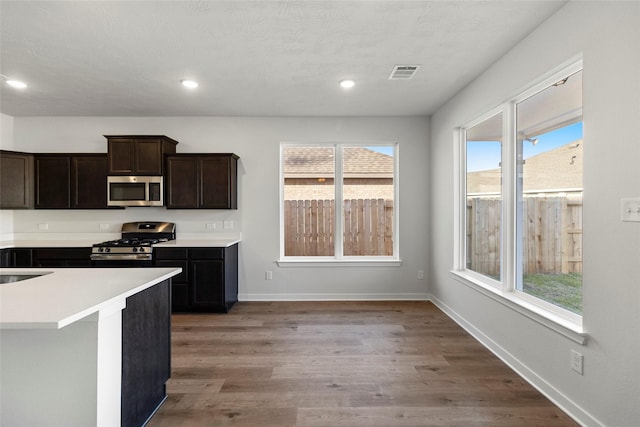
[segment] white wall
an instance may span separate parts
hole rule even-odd
[[[5,114],[0,114],[0,149],[7,150],[13,150],[14,144],[14,118]],[[4,210],[0,209],[0,240],[13,240],[13,220],[14,216],[12,210]]]
[[[431,120],[431,215],[431,290],[437,302],[479,338],[586,425],[637,426],[640,421],[640,289],[640,223],[621,223],[620,199],[624,197],[640,197],[640,179],[638,175],[640,144],[637,133],[640,115],[640,2],[570,2],[466,88],[440,108]],[[453,266],[453,130],[514,95],[529,82],[582,51],[584,60],[584,256],[584,326],[589,335],[586,345],[580,346],[453,279],[449,271]],[[584,353],[584,376],[569,370],[570,349]]]
[[[111,224],[108,233],[117,233],[122,222],[141,220],[165,220],[177,223],[178,238],[183,233],[205,233],[205,223],[234,220],[234,232],[241,232],[239,291],[242,299],[333,298],[427,298],[427,281],[417,279],[417,270],[427,270],[428,208],[427,194],[429,121],[425,117],[402,118],[216,118],[212,117],[182,118],[107,118],[15,117],[15,148],[26,152],[107,152],[105,134],[164,134],[178,140],[177,152],[233,152],[239,155],[239,209],[235,211],[209,210],[167,210],[163,208],[128,208],[122,211],[61,211],[45,210],[15,211],[14,232],[22,238],[44,233],[38,230],[38,224],[47,222],[51,236],[69,232],[98,233],[100,224]],[[333,142],[399,142],[400,181],[400,254],[403,262],[401,267],[280,268],[274,263],[279,254],[279,142]],[[265,281],[265,270],[273,270],[273,280]]]

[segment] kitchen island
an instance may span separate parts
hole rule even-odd
[[[9,283],[0,283],[0,424],[4,426],[141,426],[166,397],[164,385],[170,373],[170,279],[181,272],[181,268],[12,269],[0,269],[0,277]]]

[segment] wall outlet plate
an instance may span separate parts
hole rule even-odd
[[[640,198],[621,198],[622,222],[640,222]]]
[[[572,370],[581,375],[583,375],[583,355],[575,350],[571,350],[571,356],[570,365]]]

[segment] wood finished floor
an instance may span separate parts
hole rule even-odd
[[[168,383],[168,399],[147,426],[154,427],[230,426],[265,427],[307,426],[312,427],[361,426],[371,427],[420,426],[577,426],[572,420],[429,302],[247,302],[236,304],[229,314],[181,314],[172,316],[172,377]]]

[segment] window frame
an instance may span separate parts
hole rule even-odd
[[[454,232],[454,264],[451,272],[456,280],[561,334],[580,344],[584,344],[586,340],[582,316],[516,289],[518,269],[517,244],[517,213],[516,164],[517,160],[516,109],[517,104],[539,93],[560,80],[568,76],[583,70],[582,56],[571,60],[530,84],[497,106],[454,130],[454,213],[455,217]],[[466,200],[467,196],[466,179],[467,169],[466,140],[466,130],[500,113],[503,115],[502,168],[501,280],[498,281],[466,268]]]
[[[284,142],[280,144],[279,159],[279,237],[279,257],[276,263],[282,267],[311,267],[325,266],[329,267],[342,266],[401,266],[401,262],[399,251],[399,143],[395,142],[330,142],[298,143]],[[393,159],[394,163],[393,180],[394,189],[393,226],[393,256],[344,256],[344,238],[334,238],[334,256],[285,256],[285,250],[284,181],[284,152],[287,147],[332,147],[334,151],[334,183],[336,220],[335,224],[335,236],[342,236],[344,228],[343,197],[344,176],[343,171],[343,149],[353,147],[373,147],[378,146],[393,147]]]

